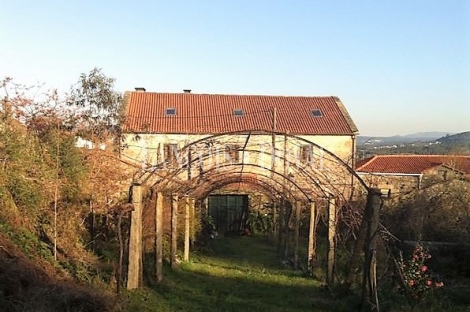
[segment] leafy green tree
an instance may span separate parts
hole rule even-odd
[[[88,74],[82,73],[78,82],[72,88],[69,101],[68,102],[69,106],[74,108],[77,119],[73,121],[73,125],[78,132],[79,135],[94,142],[104,141],[110,138],[119,139],[121,134],[121,124],[123,117],[121,106],[122,106],[122,95],[118,92],[114,90],[115,79],[107,77],[100,68],[94,68]]]

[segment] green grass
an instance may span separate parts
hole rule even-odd
[[[226,312],[241,311],[246,312],[267,311],[271,312],[290,311],[330,311],[334,312],[349,311],[358,311],[361,299],[358,288],[355,295],[347,292],[339,286],[332,292],[320,282],[298,270],[294,270],[283,265],[274,247],[263,237],[232,237],[213,240],[209,248],[191,254],[191,261],[182,264],[174,270],[164,267],[164,281],[160,284],[151,281],[146,288],[130,292],[126,311],[183,311]],[[415,312],[442,311],[451,311],[456,312],[470,311],[470,302],[468,298],[468,286],[458,288],[448,285],[427,295],[422,302],[412,309],[397,289],[395,284],[391,285],[383,280],[379,280],[379,299],[382,311],[394,312],[411,311]],[[147,266],[146,274],[153,276],[149,269],[151,264]]]
[[[166,270],[163,283],[130,293],[130,300],[127,311],[245,311],[349,311],[354,308],[354,301],[349,298],[344,298],[340,301],[332,296],[326,288],[322,287],[320,282],[306,276],[300,271],[295,271],[283,266],[274,248],[268,244],[265,238],[259,237],[234,237],[217,239],[211,242],[211,248],[203,252],[193,253],[190,262],[184,263],[174,270]]]

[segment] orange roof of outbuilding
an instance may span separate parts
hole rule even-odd
[[[466,174],[470,174],[470,156],[458,155],[377,155],[365,159],[358,162],[356,166],[356,172],[377,173],[413,174],[420,174],[430,169],[440,166],[444,166],[463,173]]]
[[[271,131],[273,126],[273,108],[276,108],[276,131],[294,134],[343,135],[350,135],[357,134],[358,130],[340,99],[332,96],[277,96],[255,95],[228,95],[212,94],[133,92],[125,92],[124,101],[126,120],[123,128],[124,132],[157,133],[179,133],[210,134],[249,130]],[[322,117],[312,116],[312,110],[321,110]],[[168,108],[175,109],[175,115],[170,116],[165,113]],[[234,110],[242,110],[243,116],[234,115]]]

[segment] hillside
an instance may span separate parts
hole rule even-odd
[[[90,151],[81,151],[69,145],[67,150],[64,142],[62,163],[70,172],[63,172],[64,177],[60,180],[60,192],[57,192],[57,210],[54,214],[54,185],[58,182],[54,177],[54,164],[34,157],[41,154],[47,160],[47,155],[29,134],[23,139],[10,132],[1,151],[4,160],[4,170],[0,168],[0,311],[52,311],[114,311],[116,307],[116,298],[112,293],[116,287],[114,262],[116,258],[116,244],[112,218],[102,219],[103,214],[100,191],[112,185],[105,183],[99,187],[92,188],[96,202],[84,200],[89,190],[88,186],[97,178],[104,182],[102,177],[94,176],[99,169],[105,174],[112,174],[112,170],[106,169],[106,165],[117,166]],[[97,230],[97,224],[106,227],[108,238],[102,239],[102,230]],[[90,213],[87,207],[91,203],[96,204],[95,211]],[[75,176],[73,171],[78,169],[82,174]],[[12,145],[13,138],[18,141],[19,145]],[[24,149],[31,151],[25,154]]]
[[[358,146],[364,145],[381,146],[386,145],[401,144],[415,142],[427,142],[434,141],[445,136],[450,135],[450,133],[444,132],[421,132],[400,136],[400,135],[384,137],[385,136],[358,136],[357,142]]]
[[[44,90],[43,85],[27,86],[15,82],[7,77],[1,81],[0,116],[0,311],[114,311],[116,298],[113,293],[123,281],[117,278],[116,260],[119,256],[118,232],[115,208],[128,200],[128,174],[110,142],[115,142],[119,131],[117,125],[122,97],[113,88],[114,79],[108,78],[95,68],[89,75],[81,75],[71,94],[66,95],[58,94],[56,90]],[[81,149],[76,146],[77,136],[91,139],[96,143],[109,142],[109,150],[91,149]],[[91,111],[99,111],[105,118],[89,118]]]
[[[367,137],[362,137],[358,142],[357,148],[360,159],[377,154],[470,154],[470,132],[464,132],[458,134],[448,135],[433,139],[426,137],[414,135],[404,136],[397,136],[381,138]]]
[[[118,253],[115,220],[112,214],[112,207],[128,197],[119,194],[120,184],[124,178],[118,159],[112,152],[75,148],[75,136],[66,129],[51,127],[32,128],[1,114],[0,108],[0,116],[3,122],[0,126],[0,238],[0,311],[77,311],[114,311],[116,298],[111,292],[116,291],[115,264]]]
[[[0,225],[0,310],[12,312],[19,311],[25,312],[50,311],[111,311],[115,309],[116,300],[104,292],[89,285],[85,286],[78,283],[72,278],[68,277],[66,272],[57,268],[51,263],[43,258],[31,255],[27,257],[25,252],[19,249],[17,245],[9,238],[2,234],[6,229],[4,225]],[[26,242],[23,236],[22,246],[27,248]],[[32,235],[30,241],[34,240]],[[9,233],[15,235],[11,231]]]
[[[441,144],[446,145],[455,145],[466,146],[464,145],[470,146],[470,130],[466,132],[460,133],[452,135],[447,135],[436,140],[438,142]]]

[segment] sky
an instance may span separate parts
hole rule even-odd
[[[82,74],[98,66],[109,77],[116,78],[116,90],[122,92],[141,86],[152,92],[181,92],[184,88],[196,93],[320,96],[335,95],[342,100],[359,129],[361,135],[381,136],[400,135],[432,131],[455,133],[470,131],[470,0],[359,0],[355,1],[279,0],[248,0],[86,1],[47,1],[0,0],[0,78],[10,76],[18,83],[31,84],[42,83],[66,93]]]

